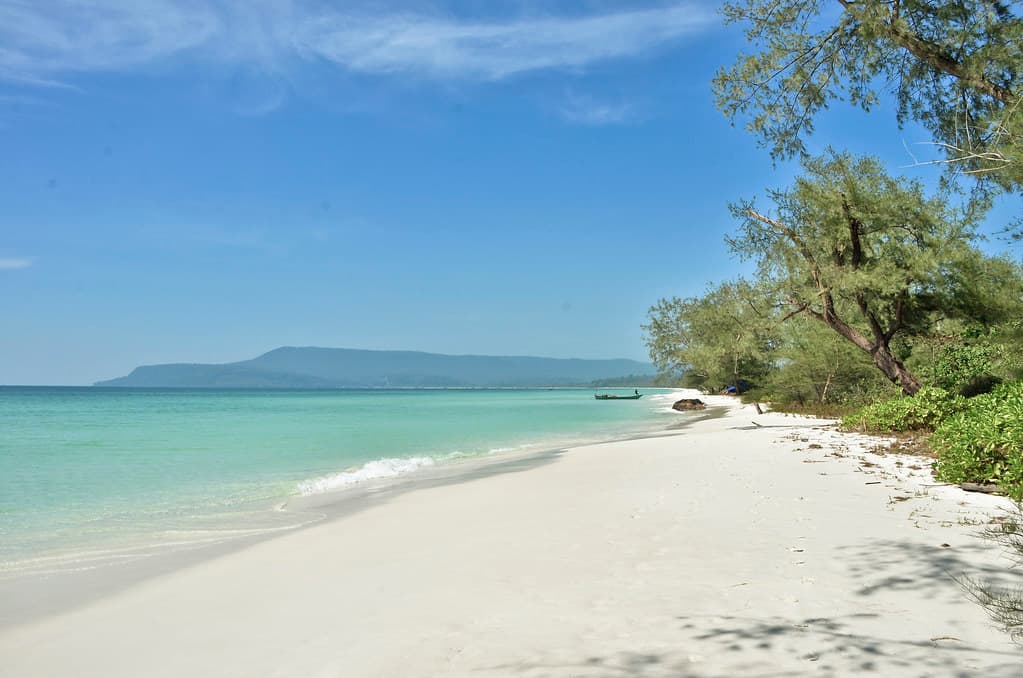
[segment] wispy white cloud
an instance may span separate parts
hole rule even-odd
[[[604,60],[633,56],[682,37],[706,26],[713,19],[710,13],[684,4],[667,7],[585,17],[524,19],[501,23],[471,23],[417,16],[393,16],[354,21],[349,17],[321,17],[301,25],[299,42],[302,48],[354,71],[371,72],[416,72],[438,77],[469,77],[497,79],[529,71],[583,67]]]
[[[210,4],[203,2],[176,2],[172,0],[103,0],[85,3],[75,0],[1,0],[0,5],[0,75],[9,79],[38,84],[55,84],[54,77],[76,72],[122,70],[153,62],[208,43],[224,30],[221,20]]]
[[[305,1],[179,0],[0,0],[0,78],[39,84],[59,84],[75,73],[99,71],[127,71],[175,59],[213,60],[277,73],[300,61],[326,63],[348,72],[371,74],[407,74],[438,79],[497,80],[518,74],[551,69],[579,69],[601,61],[637,56],[707,28],[715,19],[711,9],[693,4],[671,4],[600,14],[564,16],[527,16],[489,21],[403,11],[347,11]]]
[[[33,258],[17,257],[15,258],[0,258],[0,270],[5,270],[22,269],[30,267],[33,263]]]
[[[601,101],[589,96],[570,94],[557,111],[566,121],[576,124],[594,126],[617,125],[627,124],[635,122],[642,118],[642,111],[636,104],[628,102],[613,102]]]

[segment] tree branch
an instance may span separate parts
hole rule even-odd
[[[883,335],[886,343],[891,341],[895,334],[902,328],[904,320],[905,303],[908,299],[908,284],[901,289],[900,293],[895,302],[894,317],[888,331]]]
[[[861,234],[863,231],[863,225],[861,221],[852,215],[851,209],[844,193],[842,196],[842,207],[843,213],[849,226],[850,239],[852,247],[852,254],[851,265],[854,270],[859,270],[862,260],[862,249]]]
[[[809,312],[812,316],[814,312],[809,309],[807,304],[802,304],[800,307],[790,312],[781,318],[779,322],[783,323],[794,317],[799,314],[805,312]]]
[[[1010,89],[981,77],[977,77],[968,72],[960,62],[943,50],[940,46],[925,40],[916,34],[902,27],[904,22],[894,19],[889,25],[889,35],[893,42],[936,70],[952,76],[959,80],[965,85],[985,94],[1004,104],[1011,105],[1019,99]],[[842,5],[848,9],[852,3]]]

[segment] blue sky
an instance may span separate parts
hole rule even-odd
[[[92,2],[0,0],[0,313],[0,383],[77,384],[122,375],[141,363],[239,361],[284,344],[470,353],[646,359],[640,326],[649,306],[665,295],[692,295],[742,269],[721,241],[731,227],[726,202],[784,186],[795,173],[790,165],[775,166],[742,127],[734,127],[713,107],[709,79],[744,47],[740,30],[722,25],[714,3],[580,1],[272,2],[229,0],[96,0]],[[880,155],[895,169],[933,181],[938,170],[911,166],[910,149],[925,157],[924,131],[897,128],[890,109],[867,114],[840,107],[820,120],[812,148],[831,144]],[[1019,211],[1013,203],[994,212],[992,226]]]

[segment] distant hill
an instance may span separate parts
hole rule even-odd
[[[598,381],[619,380],[626,376],[645,377],[656,373],[652,365],[632,360],[595,360],[434,354],[410,351],[383,351],[306,347],[281,347],[250,360],[225,364],[169,364],[140,366],[126,376],[96,383],[95,386],[114,387],[249,388],[388,388],[423,387],[510,387],[587,385]]]

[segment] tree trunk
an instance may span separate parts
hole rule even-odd
[[[883,345],[875,348],[872,353],[873,362],[893,383],[898,384],[906,395],[914,395],[922,386],[921,382],[898,360],[894,356],[888,347]]]
[[[913,395],[922,387],[921,383],[892,353],[885,339],[881,337],[877,337],[872,341],[844,322],[832,311],[826,314],[803,309],[807,313],[833,329],[861,350],[870,355],[875,366],[892,382],[899,385],[906,395]]]

